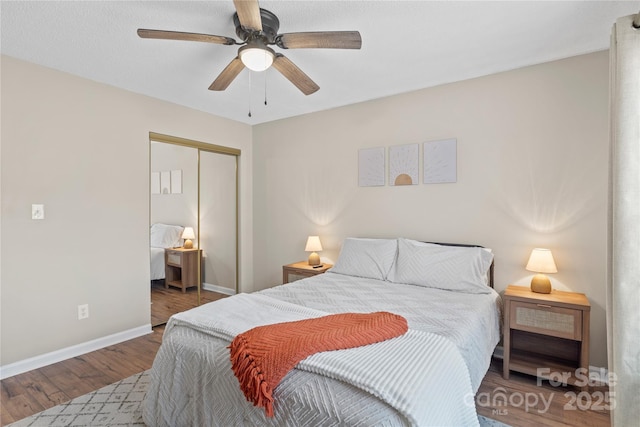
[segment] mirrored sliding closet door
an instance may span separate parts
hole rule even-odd
[[[153,326],[164,324],[174,314],[237,292],[238,278],[238,178],[237,169],[240,150],[170,136],[151,133],[150,138],[150,222],[151,320]]]

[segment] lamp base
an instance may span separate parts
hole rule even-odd
[[[183,248],[187,249],[191,249],[193,248],[193,244],[192,240],[188,239],[186,239],[184,243],[184,244]]]
[[[531,291],[538,293],[547,294],[551,293],[552,289],[551,284],[549,279],[546,275],[542,274],[537,274],[532,278],[531,285]]]
[[[320,258],[318,254],[316,252],[312,252],[308,260],[308,264],[312,266],[317,266],[321,264]]]

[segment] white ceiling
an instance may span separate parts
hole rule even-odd
[[[640,1],[468,1],[260,1],[260,6],[275,13],[280,18],[280,32],[358,30],[363,38],[362,50],[315,49],[277,50],[283,53],[311,77],[321,87],[317,93],[305,96],[273,68],[261,74],[244,70],[225,92],[208,91],[208,86],[236,54],[237,47],[193,42],[141,39],[135,34],[138,27],[204,33],[236,37],[232,17],[235,10],[231,0],[203,1],[3,1],[1,5],[1,53],[128,90],[249,124],[256,124],[369,100],[608,48],[611,29],[617,17],[639,12]],[[265,81],[268,105],[264,106]]]

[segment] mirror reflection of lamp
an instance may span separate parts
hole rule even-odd
[[[192,249],[193,247],[193,243],[191,239],[195,239],[195,235],[194,230],[192,227],[185,227],[182,234],[182,239],[186,239],[184,243],[183,248],[188,249]]]
[[[323,248],[320,241],[319,236],[309,236],[306,244],[305,251],[308,252],[313,252],[309,255],[308,264],[312,266],[317,266],[321,265],[320,256],[315,252],[322,251]]]
[[[528,263],[525,268],[529,271],[536,272],[531,282],[531,291],[539,293],[547,294],[551,293],[552,288],[549,278],[544,273],[557,273],[557,268],[550,250],[542,248],[536,248],[532,250]]]

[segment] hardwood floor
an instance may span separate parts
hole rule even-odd
[[[150,368],[156,353],[161,343],[164,326],[154,328],[152,333],[147,335],[54,364],[5,379],[1,381],[0,407],[1,411],[0,421],[3,426],[77,397]]]
[[[156,353],[161,343],[164,326],[158,326],[151,334],[3,380],[1,384],[1,426],[5,425],[23,418],[150,368]],[[534,377],[512,373],[510,380],[502,379],[502,361],[493,359],[490,369],[483,381],[476,397],[477,413],[515,427],[528,426],[561,426],[610,427],[609,411],[596,409],[598,393],[607,391],[603,386],[594,388],[577,403],[584,408],[585,403],[592,403],[592,409],[567,410],[566,405],[571,406],[572,400],[570,393],[579,394],[578,390],[571,387],[552,387],[548,384],[537,385]]]

